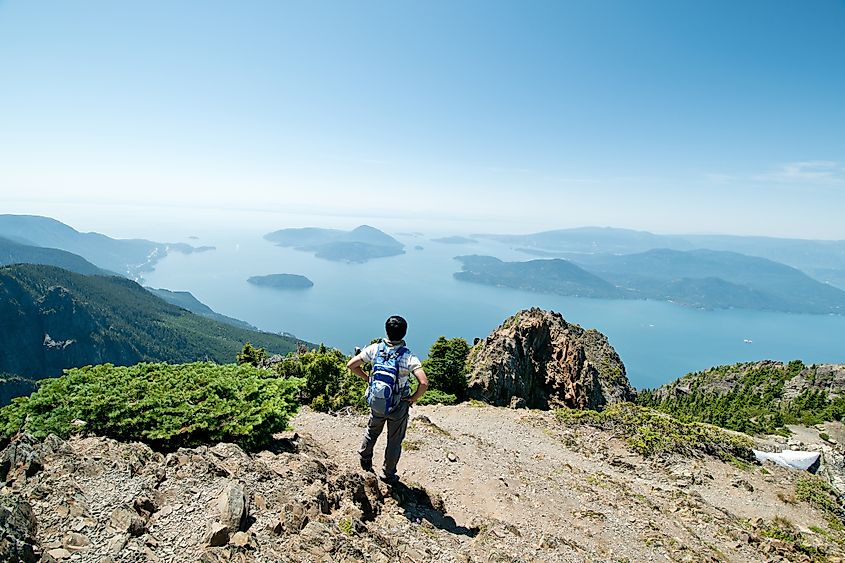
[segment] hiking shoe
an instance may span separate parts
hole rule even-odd
[[[383,482],[389,485],[395,484],[399,482],[399,478],[397,474],[388,475],[384,474],[379,475],[379,479]]]
[[[360,466],[364,471],[369,472],[373,472],[372,460],[366,461],[363,459],[359,459]]]

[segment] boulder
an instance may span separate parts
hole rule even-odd
[[[607,404],[634,400],[635,392],[628,381],[623,363],[604,335],[593,329],[587,330],[565,321],[559,313],[534,308],[521,311],[508,319],[486,338],[478,342],[471,350],[469,356],[468,397],[499,406],[510,406],[543,409],[563,407],[601,410]]]
[[[62,544],[64,548],[71,552],[81,551],[87,548],[91,545],[90,539],[86,536],[77,532],[70,532],[65,535]]]
[[[119,507],[112,511],[110,519],[110,526],[119,533],[127,533],[133,536],[140,536],[144,533],[146,526],[145,520],[133,510],[126,507]]]
[[[246,495],[243,487],[240,483],[234,482],[230,482],[223,491],[218,499],[219,522],[228,529],[231,535],[240,530],[244,530],[248,515],[248,508]]]
[[[205,543],[210,547],[221,547],[226,545],[230,538],[230,529],[226,526],[218,522],[215,522],[210,525],[205,538]]]
[[[38,447],[38,442],[31,435],[22,434],[9,444],[0,454],[0,483],[13,481],[22,477],[32,477],[43,468],[43,459]]]
[[[35,554],[38,550],[38,543],[36,539],[37,523],[31,507],[29,503],[17,495],[0,495],[0,561],[12,561],[35,562],[40,558]]]

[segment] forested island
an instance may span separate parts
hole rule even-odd
[[[457,256],[463,270],[454,274],[455,279],[481,284],[569,296],[620,299],[653,299],[699,309],[745,309],[817,314],[845,314],[845,291],[816,280],[795,268],[763,258],[725,251],[699,250],[681,251],[666,249],[653,249],[645,252],[625,255],[603,254],[581,254],[568,259],[540,259],[521,262],[505,262],[490,256]]]
[[[302,275],[281,273],[283,274],[274,274],[248,277],[248,283],[262,287],[268,287],[278,289],[305,289],[313,287],[314,283],[308,278]]]
[[[366,225],[362,225],[350,231],[319,228],[299,228],[283,229],[267,234],[264,238],[282,247],[292,247],[296,250],[314,253],[316,257],[328,260],[355,263],[363,263],[371,259],[399,255],[404,253],[404,244],[376,228]]]

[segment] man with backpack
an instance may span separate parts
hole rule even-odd
[[[427,391],[428,382],[420,360],[409,351],[405,344],[404,338],[407,331],[407,323],[403,317],[393,315],[385,322],[386,338],[365,348],[348,362],[347,366],[351,372],[368,382],[367,402],[371,409],[371,414],[359,453],[362,470],[372,471],[373,449],[386,423],[387,427],[387,443],[385,451],[382,480],[391,484],[398,481],[396,469],[401,453],[401,445],[406,433],[410,407]],[[413,373],[419,384],[417,390],[412,395],[410,389],[410,377]],[[363,370],[364,363],[371,363],[373,367],[371,375]]]

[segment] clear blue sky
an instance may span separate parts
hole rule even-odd
[[[423,228],[428,222],[459,231],[525,232],[548,228],[593,225],[639,228],[660,232],[713,232],[845,239],[845,2],[833,0],[686,1],[682,0],[288,2],[284,1],[0,1],[0,209],[39,214],[67,204],[69,221],[75,205],[154,203],[178,207],[247,207],[403,217]]]

